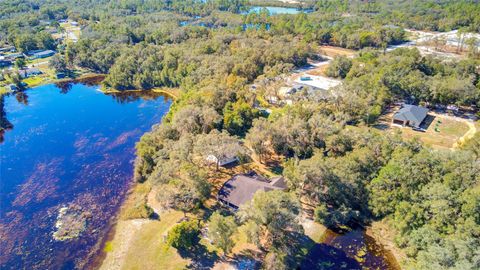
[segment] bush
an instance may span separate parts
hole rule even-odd
[[[336,78],[340,77],[341,78],[345,78],[350,70],[352,66],[352,60],[344,56],[337,56],[339,57],[335,57],[333,61],[331,62],[326,71],[327,76]]]
[[[177,225],[170,230],[167,237],[167,243],[171,246],[177,249],[182,250],[191,250],[197,245],[200,240],[199,236],[200,232],[199,222],[196,220],[189,221],[185,221]]]

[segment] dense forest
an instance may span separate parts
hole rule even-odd
[[[314,204],[314,220],[332,228],[347,226],[366,226],[375,221],[388,219],[397,235],[394,243],[408,255],[403,265],[406,269],[480,269],[480,162],[478,134],[455,151],[434,150],[416,140],[403,140],[399,134],[383,133],[370,127],[391,103],[409,98],[424,105],[455,105],[476,108],[480,103],[480,63],[477,57],[448,61],[431,56],[422,56],[418,50],[404,48],[386,52],[386,47],[407,40],[404,28],[445,31],[459,29],[480,32],[480,4],[476,1],[421,1],[413,0],[355,1],[333,0],[306,1],[300,6],[307,11],[294,15],[272,15],[265,9],[257,13],[247,13],[249,3],[243,0],[99,1],[76,1],[46,0],[32,1],[7,0],[0,2],[0,44],[12,44],[22,51],[43,48],[55,48],[56,44],[45,30],[46,22],[67,19],[78,21],[83,29],[80,41],[60,47],[59,66],[69,69],[80,68],[105,75],[104,87],[122,90],[176,87],[181,93],[162,122],[144,135],[136,147],[135,180],[141,183],[148,182],[162,190],[156,195],[166,206],[188,214],[202,208],[213,190],[207,172],[216,169],[207,165],[204,157],[212,153],[220,157],[233,153],[243,161],[255,156],[262,163],[281,156],[280,173],[287,178],[288,192],[257,193],[254,200],[229,217],[217,212],[208,217],[209,228],[223,233],[212,236],[216,245],[226,253],[232,249],[230,236],[239,225],[245,229],[250,242],[263,247],[266,269],[293,269],[298,266],[302,231],[297,218],[302,209],[300,201]],[[327,75],[343,79],[343,84],[336,88],[336,94],[320,100],[307,97],[290,106],[276,107],[269,114],[257,106],[262,96],[250,88],[253,84],[274,79],[319,58],[318,45],[329,45],[359,50],[357,58],[335,57],[327,71]],[[201,230],[197,222],[184,222],[168,238],[173,247],[181,248]],[[151,210],[143,204],[140,216],[150,216]]]

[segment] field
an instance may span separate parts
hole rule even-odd
[[[476,131],[476,127],[475,124],[471,123],[467,120],[457,117],[450,116],[445,114],[440,114],[429,112],[429,114],[422,125],[422,128],[426,129],[424,132],[420,131],[416,131],[409,127],[402,127],[394,125],[391,125],[391,121],[393,114],[398,108],[392,108],[389,112],[381,117],[378,124],[375,127],[393,132],[397,130],[401,131],[402,137],[407,140],[410,140],[416,138],[425,144],[436,149],[452,149],[456,147],[456,143],[464,136]]]
[[[450,118],[440,116],[436,116],[432,121],[428,128],[426,132],[421,132],[415,131],[410,128],[401,128],[403,138],[408,139],[412,139],[416,137],[420,139],[424,143],[434,148],[441,149],[448,149],[453,148],[457,140],[461,138],[470,128],[462,121],[454,120]]]
[[[139,219],[129,220],[122,220],[118,222],[114,239],[106,244],[105,250],[107,255],[100,269],[156,269],[160,266],[164,269],[184,269],[189,264],[188,260],[182,258],[175,249],[168,246],[165,241],[165,237],[169,229],[176,224],[183,216],[182,212],[171,211],[162,214],[160,220]]]
[[[323,55],[333,58],[337,56],[341,56],[354,57],[357,52],[355,50],[347,49],[339,47],[329,46],[320,46],[319,49],[320,54]]]

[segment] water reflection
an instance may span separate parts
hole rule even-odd
[[[0,142],[1,144],[4,140],[4,135],[5,131],[9,130],[13,128],[13,124],[7,119],[5,109],[5,103],[4,105],[5,99],[5,95],[1,95],[3,96],[0,96]]]
[[[99,85],[91,87],[76,83],[62,85],[63,89],[50,84],[0,98],[2,130],[9,128],[0,147],[0,239],[0,269],[62,269],[87,268],[100,247],[97,243],[103,239],[131,183],[133,169],[134,145],[143,133],[159,122],[170,106],[170,102],[159,95],[149,95],[134,93],[115,95],[104,95],[98,91]],[[59,220],[63,225],[57,226]]]
[[[169,96],[162,93],[158,93],[151,91],[146,91],[127,91],[115,93],[109,93],[105,94],[111,97],[116,101],[121,104],[138,101],[138,100],[142,99],[143,100],[155,100],[160,97],[162,97],[166,100],[170,100],[173,99]]]
[[[388,250],[386,250],[371,237],[366,234],[364,230],[360,229],[348,231],[341,233],[337,233],[331,230],[327,230],[323,236],[322,243],[314,246],[310,251],[306,258],[302,263],[301,268],[306,270],[315,269],[329,270],[340,269],[390,269],[394,270],[399,269],[398,264]]]
[[[28,94],[22,91],[18,92],[16,92],[15,95],[17,102],[19,102],[19,103],[24,105],[28,105]]]

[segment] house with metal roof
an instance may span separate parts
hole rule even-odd
[[[428,109],[424,107],[413,105],[404,105],[401,109],[394,114],[393,119],[393,124],[397,124],[397,125],[414,127],[415,128],[419,128],[421,124],[425,119],[427,117]]]
[[[46,58],[54,55],[56,52],[52,50],[44,50],[42,51],[33,53],[31,58],[36,59],[42,58]]]
[[[27,78],[42,74],[41,70],[40,70],[37,68],[26,68],[28,69],[20,70],[19,69],[19,73],[21,77],[22,78]]]
[[[284,177],[276,177],[269,180],[253,172],[246,174],[239,174],[235,175],[224,184],[218,193],[217,198],[220,203],[235,211],[242,205],[250,201],[257,192],[267,192],[275,190],[282,190],[286,189],[286,183]]]

